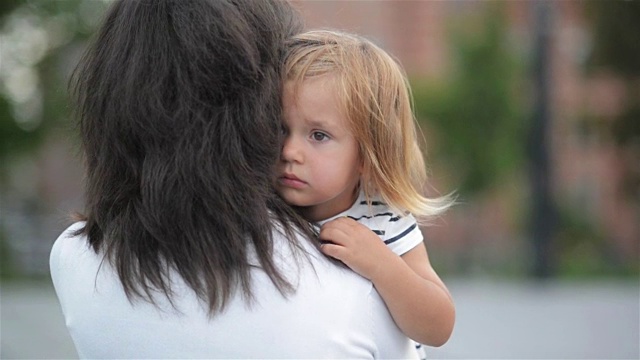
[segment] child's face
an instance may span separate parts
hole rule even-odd
[[[317,221],[326,219],[348,209],[356,199],[356,193],[362,167],[359,152],[358,143],[348,128],[346,119],[339,107],[336,95],[334,80],[332,74],[306,79],[298,88],[298,93],[294,94],[294,86],[290,83],[285,84],[283,100],[285,137],[278,172],[277,190],[286,202],[292,205],[303,207],[303,214],[309,221]]]

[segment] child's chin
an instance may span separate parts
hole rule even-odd
[[[278,190],[277,193],[288,205],[297,207],[301,207],[308,206],[305,204],[301,204],[301,202],[295,199],[288,195],[286,191],[282,191]]]

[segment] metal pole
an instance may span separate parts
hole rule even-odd
[[[553,202],[552,191],[550,182],[551,176],[549,149],[550,143],[549,138],[550,112],[550,71],[549,53],[550,34],[552,22],[551,14],[553,3],[545,0],[533,2],[535,19],[534,28],[535,37],[534,42],[533,82],[534,102],[532,125],[528,139],[528,150],[532,204],[531,215],[531,229],[530,233],[533,244],[534,258],[532,273],[535,278],[546,278],[552,276],[554,271],[552,244],[556,222],[556,210]]]

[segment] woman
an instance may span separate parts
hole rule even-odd
[[[397,358],[416,357],[410,342],[396,327],[370,282],[326,259],[319,251],[310,228],[273,192],[274,169],[281,148],[280,129],[281,58],[285,39],[300,29],[299,21],[288,4],[280,1],[228,0],[120,0],[113,3],[97,36],[77,68],[72,83],[86,165],[86,208],[83,216],[57,239],[50,256],[51,275],[71,335],[81,358]]]

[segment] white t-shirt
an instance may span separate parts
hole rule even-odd
[[[83,224],[77,223],[67,229],[56,241],[51,251],[50,266],[53,283],[64,314],[66,324],[81,358],[321,358],[417,358],[412,342],[396,327],[383,302],[370,282],[347,269],[341,268],[330,262],[306,241],[300,241],[310,254],[311,262],[303,260],[297,266],[282,235],[275,233],[276,263],[291,282],[297,285],[297,291],[287,298],[282,297],[265,274],[257,267],[253,272],[253,286],[256,302],[249,306],[239,294],[232,299],[224,311],[209,318],[204,306],[178,276],[172,277],[177,312],[161,294],[157,296],[157,306],[138,300],[132,305],[128,300],[113,268],[89,247],[85,237],[71,234]]]
[[[390,249],[397,255],[402,255],[423,242],[423,236],[421,231],[414,216],[409,213],[400,215],[394,212],[378,197],[372,199],[371,204],[367,203],[366,198],[363,191],[360,191],[358,198],[350,208],[345,211],[319,223],[321,225],[329,221],[337,218],[346,216],[351,218],[366,226],[379,236]]]

